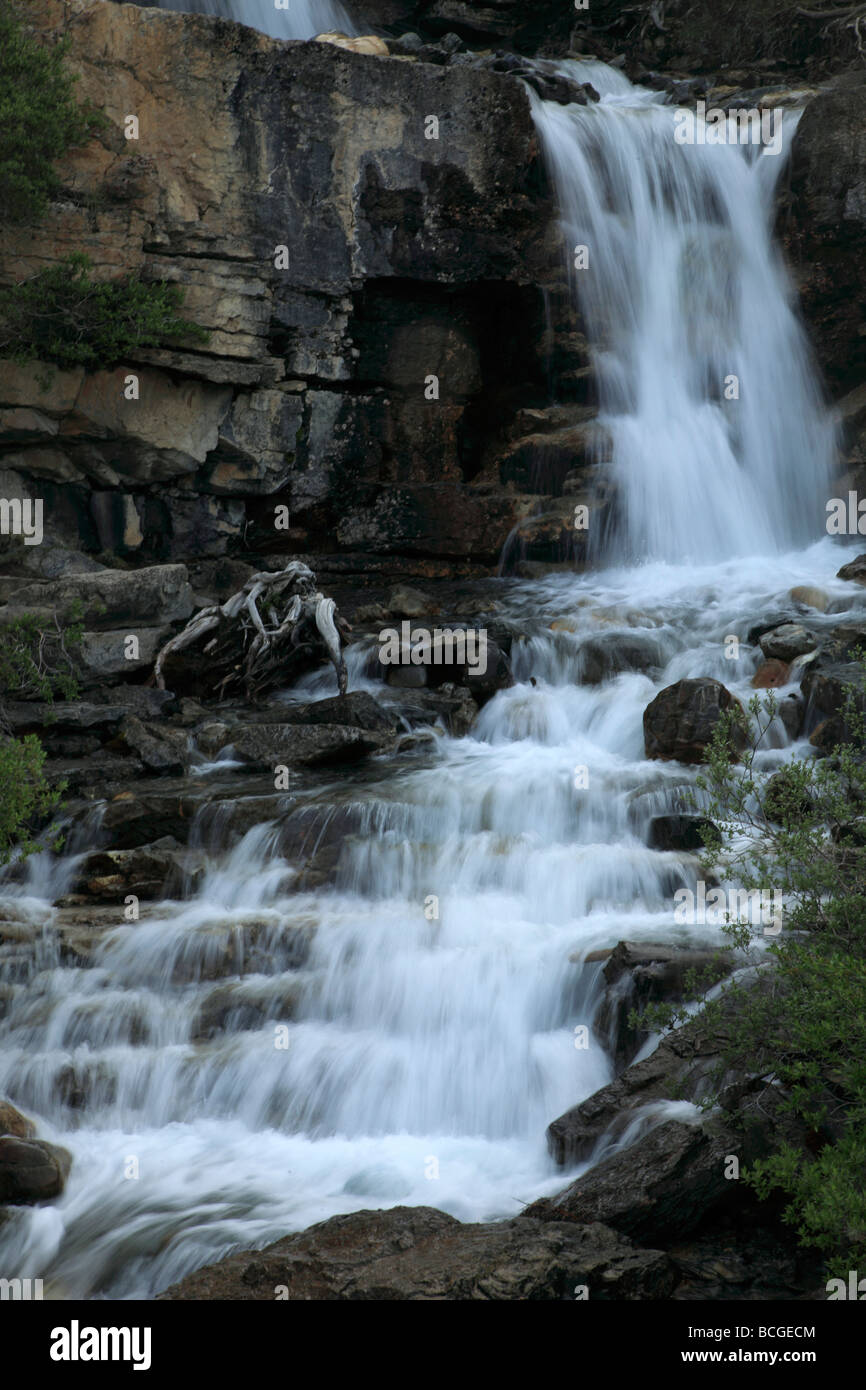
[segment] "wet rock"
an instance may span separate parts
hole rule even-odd
[[[840,579],[850,581],[862,585],[866,585],[866,552],[840,568],[836,577]]]
[[[637,1241],[666,1244],[695,1230],[720,1208],[729,1207],[740,1211],[757,1205],[757,1198],[727,1176],[731,1154],[744,1163],[768,1152],[769,1142],[767,1136],[736,1132],[729,1125],[711,1120],[702,1125],[670,1121],[657,1127],[636,1144],[606,1158],[557,1196],[539,1201],[527,1207],[527,1216],[556,1222],[571,1220],[581,1224],[601,1221]]]
[[[387,747],[391,740],[387,732],[331,724],[323,725],[253,724],[231,732],[231,742],[236,751],[251,767],[262,770],[271,770],[278,765],[308,767],[357,761]]]
[[[626,671],[648,672],[663,664],[663,655],[658,638],[631,632],[627,633],[611,633],[589,638],[581,645],[579,658],[580,680],[583,684],[595,685]]]
[[[639,1111],[651,1111],[658,1103],[673,1099],[699,1102],[711,1089],[715,1094],[728,1085],[743,1080],[739,1075],[716,1077],[720,1052],[728,1038],[739,1000],[734,996],[720,1019],[711,1026],[699,1015],[665,1037],[651,1056],[630,1066],[615,1080],[552,1122],[547,1131],[548,1146],[552,1157],[561,1165],[578,1162],[615,1143],[635,1120]],[[755,1069],[761,1066],[761,1058],[755,1057]]]
[[[793,741],[799,737],[802,726],[805,706],[803,701],[799,696],[791,694],[780,701],[778,707],[778,715],[789,737]]]
[[[172,980],[177,985],[252,975],[277,975],[301,969],[307,961],[316,924],[308,920],[275,920],[271,918],[248,917],[226,922],[206,923],[187,935],[174,961]]]
[[[649,825],[648,843],[651,848],[663,851],[703,852],[706,846],[702,831],[715,831],[714,823],[704,816],[687,814],[670,814],[653,817]]]
[[[335,1217],[256,1252],[240,1253],[196,1272],[158,1296],[165,1300],[231,1299],[273,1301],[279,1288],[289,1300],[438,1301],[560,1301],[573,1300],[576,1285],[587,1285],[591,1300],[667,1297],[674,1283],[668,1258],[656,1250],[639,1250],[604,1226],[577,1227],[568,1223],[516,1220],[476,1225],[464,1224],[436,1209],[396,1207],[388,1211],[363,1211]]]
[[[137,758],[120,756],[109,752],[103,748],[97,754],[79,759],[59,757],[47,759],[43,769],[47,780],[54,788],[59,783],[65,783],[64,791],[71,794],[93,797],[96,792],[101,796],[120,787],[125,789],[142,774],[143,765]]]
[[[810,667],[803,679],[801,687],[806,704],[804,719],[804,732],[811,733],[831,718],[836,722],[825,731],[825,739],[840,741],[846,736],[846,728],[843,716],[849,696],[857,690],[861,672],[858,663],[831,663]],[[864,705],[864,697],[855,695],[855,702],[861,709]]]
[[[751,685],[756,689],[770,689],[784,686],[790,680],[790,664],[777,658],[770,658],[761,664],[752,679]]]
[[[124,791],[112,798],[106,806],[100,827],[113,849],[130,849],[146,845],[166,834],[173,835],[180,843],[186,843],[197,811],[202,803],[184,782],[180,787],[168,787],[163,791]]]
[[[785,238],[796,267],[802,305],[820,361],[834,395],[839,396],[863,384],[865,359],[859,298],[866,270],[866,201],[863,196],[866,168],[862,134],[866,120],[866,82],[861,68],[835,81],[808,103],[791,149],[789,211],[786,217]],[[853,31],[844,34],[844,23],[835,30],[836,42],[854,41]]]
[[[394,712],[382,706],[370,692],[356,691],[339,696],[303,704],[290,704],[283,707],[283,717],[286,723],[297,725],[335,724],[365,730],[394,730],[397,722]]]
[[[441,721],[447,731],[455,737],[461,737],[468,733],[477,716],[479,707],[467,687],[447,683],[434,690],[404,691],[394,709],[411,727],[426,726]]]
[[[30,1204],[53,1199],[63,1192],[71,1164],[71,1156],[66,1149],[43,1141],[19,1138],[11,1134],[0,1136],[0,1201],[15,1205]]]
[[[118,738],[139,757],[145,766],[158,773],[180,773],[188,766],[191,754],[190,739],[186,732],[164,724],[145,724],[136,716],[132,716],[123,722],[118,732]]]
[[[618,1072],[627,1067],[649,1036],[646,1031],[633,1027],[629,1020],[633,1010],[640,1012],[653,1002],[680,1002],[689,992],[690,976],[708,987],[729,975],[733,968],[733,958],[729,952],[718,950],[694,950],[660,944],[622,941],[618,943],[605,964],[603,975],[607,986],[594,1021],[594,1032],[608,1047]]]
[[[300,807],[282,819],[279,825],[279,850],[299,872],[293,888],[302,892],[311,891],[331,883],[335,880],[343,848],[363,827],[362,809],[358,806],[314,806]]]
[[[234,983],[219,986],[206,997],[194,1019],[190,1035],[192,1042],[205,1042],[222,1033],[256,1030],[269,1020],[288,1021],[294,1016],[300,992],[298,981],[289,981],[278,990]]]
[[[387,684],[400,689],[435,688],[444,684],[465,687],[479,704],[483,704],[498,691],[514,684],[509,658],[501,644],[488,634],[486,630],[469,629],[466,638],[459,627],[432,628],[425,648],[414,632],[415,644],[403,643],[400,648],[402,659],[400,663],[384,663]]]
[[[834,663],[845,662],[858,662],[860,651],[866,651],[866,621],[843,623],[833,628],[822,650],[817,669],[822,669]]]
[[[110,1106],[116,1103],[117,1093],[117,1076],[104,1061],[79,1061],[60,1067],[54,1078],[52,1088],[53,1097],[56,1102],[74,1111],[82,1110],[88,1107]]]
[[[433,616],[439,613],[439,605],[427,595],[407,585],[401,585],[394,589],[387,600],[387,609],[390,614],[399,618],[419,618],[425,616]]]
[[[87,855],[80,866],[72,886],[72,892],[86,895],[94,900],[121,902],[130,893],[145,899],[157,899],[167,895],[169,887],[179,888],[185,874],[192,866],[183,854],[172,848],[161,848],[156,844],[133,849],[98,851]]]
[[[683,679],[661,691],[645,710],[643,720],[646,754],[647,758],[695,763],[703,762],[715,729],[723,713],[730,710],[741,710],[739,703],[723,684],[710,678]],[[731,731],[735,746],[744,746],[745,734],[738,721]]]
[[[799,624],[787,623],[773,629],[760,637],[759,644],[766,658],[773,658],[789,663],[797,657],[815,649],[817,642],[814,636]]]
[[[792,588],[789,596],[795,603],[823,612],[827,611],[830,600],[825,591],[814,586],[803,585]]]
[[[36,1126],[9,1102],[0,1098],[0,1136],[12,1136],[24,1140],[33,1139],[36,1133]]]

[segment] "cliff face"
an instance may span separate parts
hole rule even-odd
[[[35,370],[4,366],[0,372],[4,491],[45,497],[47,534],[59,545],[146,562],[211,558],[237,550],[416,554],[493,562],[516,519],[536,506],[531,484],[503,480],[499,462],[521,432],[520,409],[544,404],[552,346],[544,312],[563,323],[555,369],[578,378],[585,359],[566,305],[561,254],[524,87],[513,77],[403,58],[366,56],[321,43],[280,42],[222,20],[91,0],[34,0],[27,18],[40,33],[69,37],[69,67],[80,74],[78,92],[103,108],[110,124],[102,134],[63,162],[64,197],[41,223],[7,234],[1,270],[4,283],[23,278],[75,250],[88,254],[98,279],[136,272],[184,287],[184,315],[210,331],[209,342],[182,350],[144,352],[109,371],[56,373],[46,387]],[[274,535],[274,507],[289,505],[292,530]],[[126,400],[123,381],[131,371],[139,376],[139,400]],[[138,139],[124,134],[128,115],[138,118]]]

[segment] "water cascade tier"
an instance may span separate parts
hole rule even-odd
[[[71,879],[74,861],[32,860],[27,880],[4,884],[0,985],[0,1093],[40,1118],[41,1133],[73,1153],[66,1193],[54,1204],[14,1210],[0,1231],[4,1275],[43,1278],[55,1297],[148,1297],[198,1266],[342,1212],[401,1204],[437,1206],[464,1220],[498,1220],[566,1184],[546,1150],[545,1126],[613,1077],[609,1048],[592,1029],[602,991],[601,965],[585,959],[621,940],[717,943],[719,927],[675,922],[672,895],[697,877],[693,855],[648,847],[651,818],[683,809],[693,770],[645,759],[642,712],[659,691],[682,677],[715,677],[745,700],[759,655],[729,660],[725,642],[780,606],[794,584],[820,584],[841,612],[858,601],[835,577],[840,549],[819,535],[833,437],[771,234],[773,191],[784,161],[765,150],[676,144],[673,108],[599,64],[572,64],[568,75],[597,87],[601,101],[574,107],[532,101],[561,205],[566,245],[588,247],[588,267],[572,274],[594,347],[608,467],[620,500],[614,528],[598,538],[595,571],[503,582],[496,622],[512,632],[515,684],[490,700],[465,738],[437,734],[405,755],[380,757],[351,782],[324,777],[294,801],[351,823],[334,886],[300,892],[272,817],[229,842],[218,817],[194,827],[206,868],[194,891],[124,922],[121,911],[58,933],[53,901]],[[248,0],[231,11],[276,33],[279,24],[334,28],[336,7],[293,1],[288,13]],[[775,766],[797,751],[780,721],[769,731],[762,766]],[[590,673],[602,639],[608,651],[641,647],[642,659],[615,660],[601,677]],[[355,663],[352,685],[389,693]],[[305,696],[333,694],[333,678],[307,682]],[[208,771],[232,798],[232,765]],[[725,398],[732,375],[740,396]]]

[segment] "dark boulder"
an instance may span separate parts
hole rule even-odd
[[[441,1211],[425,1207],[397,1207],[387,1211],[363,1211],[337,1216],[255,1252],[244,1252],[197,1271],[159,1295],[160,1300],[317,1301],[572,1301],[583,1286],[591,1300],[666,1298],[675,1281],[669,1259],[657,1250],[637,1249],[626,1239],[598,1223],[579,1227],[567,1222],[528,1220],[522,1217],[499,1223],[465,1224]]]
[[[718,681],[708,678],[681,680],[661,691],[645,710],[643,719],[646,755],[649,759],[676,760],[686,763],[702,763],[705,759],[707,749],[723,712],[743,710],[736,698]],[[744,721],[737,721],[732,730],[735,748],[745,744]]]

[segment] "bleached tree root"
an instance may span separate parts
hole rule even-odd
[[[329,659],[336,670],[339,694],[346,694],[347,674],[341,644],[350,627],[337,613],[334,601],[317,590],[316,575],[301,561],[292,561],[280,572],[257,572],[227,602],[201,610],[161,648],[155,660],[151,683],[159,687],[221,699],[237,694],[254,700],[276,686],[289,684],[318,660]]]

